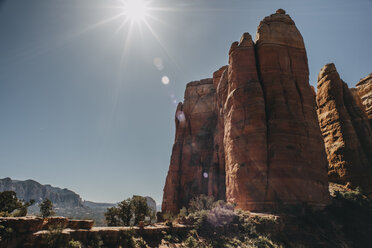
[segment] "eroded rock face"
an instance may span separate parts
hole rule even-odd
[[[214,162],[214,135],[217,124],[217,116],[215,110],[215,101],[216,91],[213,85],[213,79],[206,79],[189,83],[186,88],[184,102],[178,105],[176,113],[176,138],[173,148],[170,167],[166,181],[164,192],[162,208],[162,212],[177,212],[181,206],[187,206],[188,202],[194,197],[201,194],[218,196],[220,191],[220,185],[224,183],[224,176],[220,177],[220,171],[219,164]]]
[[[176,118],[176,137],[169,172],[164,190],[163,211],[177,212],[181,206],[186,206],[191,197],[202,193],[207,194],[236,203],[237,207],[245,210],[262,211],[293,204],[326,205],[329,200],[326,153],[317,117],[314,92],[309,85],[307,57],[303,39],[291,18],[281,8],[277,13],[265,18],[259,25],[255,44],[249,34],[245,33],[239,42],[234,42],[229,52],[229,64],[215,72],[213,76],[213,83],[203,84],[199,81],[187,85],[184,104],[179,105],[177,112],[184,114],[186,120],[182,123]],[[209,176],[208,180],[202,177],[205,170]],[[221,182],[225,176],[225,185]]]
[[[264,94],[266,107],[267,139],[267,178],[266,193],[264,203],[267,207],[271,204],[276,205],[280,202],[284,204],[294,204],[301,202],[317,205],[322,205],[328,202],[327,164],[324,147],[315,109],[315,102],[312,90],[309,84],[307,56],[302,36],[289,16],[279,10],[276,14],[266,17],[259,25],[256,38],[256,49],[260,79]]]
[[[372,73],[366,77],[360,80],[356,85],[356,89],[359,96],[362,104],[367,115],[370,123],[371,129],[372,127]]]
[[[229,53],[228,84],[228,90],[224,108],[224,139],[226,166],[226,197],[228,201],[236,203],[238,208],[247,209],[254,209],[256,204],[264,202],[267,182],[267,135],[265,105],[264,94],[259,81],[257,71],[254,44],[250,35],[246,32],[242,37],[239,43],[233,43]]]
[[[329,180],[338,183],[345,184],[352,188],[359,186],[370,196],[372,192],[372,132],[367,118],[365,113],[357,103],[347,85],[341,79],[334,64],[327,64],[320,72],[318,78],[318,90],[317,99],[319,123],[323,134],[329,165]]]

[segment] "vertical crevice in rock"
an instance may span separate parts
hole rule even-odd
[[[269,181],[265,202],[265,207],[283,204],[293,204],[297,202],[305,202],[315,205],[325,205],[329,202],[328,185],[326,174],[326,161],[323,143],[316,116],[313,95],[308,80],[308,69],[306,51],[302,37],[291,18],[282,10],[278,10],[277,13],[263,19],[259,25],[256,37],[256,50],[260,79],[265,97],[267,120],[267,128],[268,132],[267,139],[268,169]],[[312,154],[319,154],[315,158]]]
[[[247,33],[244,33],[239,43],[236,42],[232,44],[229,55],[228,96],[226,100],[224,118],[225,136],[224,140],[225,146],[226,170],[227,181],[226,190],[226,197],[228,201],[236,203],[238,208],[247,209],[257,209],[261,208],[264,201],[267,178],[266,172],[267,158],[266,126],[265,105],[264,97],[257,73],[254,46],[251,36]]]
[[[241,40],[232,44],[229,53],[229,65],[221,68],[213,74],[213,79],[189,83],[186,89],[183,110],[186,120],[182,140],[179,175],[180,183],[179,191],[173,199],[178,199],[178,210],[167,206],[162,208],[178,211],[180,207],[187,205],[189,200],[198,194],[205,193],[237,204],[237,208],[253,211],[275,210],[283,205],[304,204],[324,207],[329,201],[326,154],[315,108],[314,94],[309,84],[309,75],[306,51],[302,37],[291,18],[280,8],[276,13],[263,19],[258,27],[255,45],[248,33],[243,34]],[[164,203],[168,203],[172,185],[168,178],[172,174],[170,169],[164,191]]]
[[[358,96],[357,98],[360,102],[369,120],[370,126],[372,129],[372,73],[366,77],[362,79],[356,84],[356,88],[355,89]]]
[[[164,189],[164,193],[162,211],[167,212],[177,213],[180,208],[187,206],[191,198],[201,194],[207,194],[212,195],[219,199],[218,192],[219,188],[214,185],[219,185],[221,180],[218,169],[219,163],[214,164],[214,135],[216,131],[217,117],[215,110],[214,100],[216,93],[212,79],[206,79],[189,83],[186,88],[184,102],[177,108],[176,115],[176,138],[172,154],[170,167],[166,182]],[[179,167],[178,171],[174,168]]]
[[[344,184],[352,188],[359,186],[368,194],[372,196],[372,159],[371,155],[372,147],[372,138],[371,129],[366,116],[361,108],[357,104],[346,84],[341,79],[336,69],[335,65],[332,63],[324,66],[321,70],[318,77],[318,92],[317,96],[318,114],[319,123],[323,134],[329,165],[329,170],[328,175],[330,181]]]

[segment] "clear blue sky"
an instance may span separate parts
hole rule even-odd
[[[160,204],[174,137],[174,121],[175,101],[182,101],[186,82],[210,77],[214,71],[227,63],[229,45],[247,31],[254,37],[259,21],[282,7],[293,18],[304,38],[308,54],[310,71],[310,82],[314,85],[319,70],[325,63],[334,62],[344,80],[351,86],[372,71],[372,28],[372,0],[317,0],[313,1],[245,0],[166,0],[152,1],[149,7],[153,8],[147,21],[152,31],[143,23],[135,24],[131,30],[129,23],[122,24],[126,17],[112,18],[123,12],[117,0],[0,0],[0,178],[33,179],[39,182],[73,190],[87,200],[110,202],[117,202],[135,194],[151,196]],[[168,85],[164,85],[161,80],[166,75],[170,81]],[[154,65],[154,58],[163,63]]]

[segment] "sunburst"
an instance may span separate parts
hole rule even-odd
[[[149,2],[148,2],[144,0],[127,0],[123,1],[123,6],[124,14],[127,18],[129,20],[132,22],[141,22],[145,21],[148,16],[149,8]]]

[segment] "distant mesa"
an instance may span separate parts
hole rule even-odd
[[[38,214],[39,210],[38,203],[47,198],[51,200],[54,206],[54,210],[58,216],[63,216],[73,218],[85,218],[94,220],[96,226],[105,226],[104,215],[108,208],[115,206],[117,203],[100,203],[89,201],[83,201],[79,195],[72,191],[66,188],[64,189],[53,187],[50,185],[43,185],[33,180],[27,180],[23,181],[17,180],[13,180],[9,178],[0,179],[0,192],[5,191],[12,191],[16,192],[17,198],[27,201],[34,200],[37,202],[28,209],[28,213],[33,214]],[[148,196],[146,196],[147,202],[150,208],[156,211],[157,207],[155,200]]]
[[[54,187],[50,185],[43,185],[33,180],[20,181],[18,180],[13,180],[9,178],[0,179],[0,191],[15,191],[18,198],[28,201],[33,199],[37,203],[47,198],[51,200],[56,206],[65,207],[67,206],[72,207],[83,207],[83,202],[80,196],[71,190]]]

